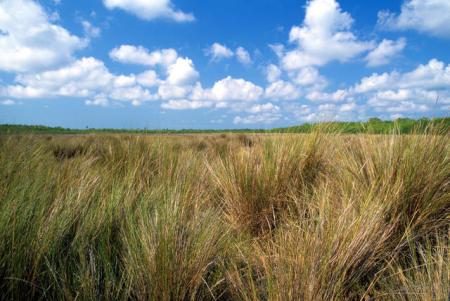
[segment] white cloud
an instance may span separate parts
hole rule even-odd
[[[249,108],[247,103],[262,99],[264,90],[260,87],[250,82],[243,79],[236,79],[229,76],[214,83],[212,87],[208,89],[204,89],[198,81],[195,85],[189,85],[173,86],[164,84],[159,86],[158,93],[161,100],[168,100],[161,105],[168,109],[193,109],[211,107],[220,109],[229,108],[239,111],[244,111]]]
[[[238,60],[240,62],[243,64],[247,65],[252,63],[252,59],[251,59],[250,55],[246,49],[242,47],[238,47],[236,50],[236,53],[235,53]]]
[[[263,89],[260,87],[250,82],[243,79],[235,79],[229,76],[225,78],[216,82],[208,93],[211,99],[219,101],[230,101],[234,100],[241,101],[253,101],[257,100],[261,98],[263,94]]]
[[[377,106],[376,111],[381,112],[395,113],[416,112],[425,112],[429,110],[428,106],[424,104],[419,104],[412,101],[402,101],[402,102],[395,104],[391,104],[387,106],[382,107],[378,107]]]
[[[329,101],[338,102],[343,100],[347,98],[348,96],[348,92],[344,90],[340,89],[332,93],[328,93],[320,91],[313,91],[309,93],[306,97],[308,100],[315,101]]]
[[[327,103],[329,104],[323,104],[318,106],[318,110],[321,111],[334,111],[336,109],[336,105],[335,104],[331,104]]]
[[[375,98],[371,98],[380,100],[379,99],[391,101],[397,101],[406,100],[411,97],[411,94],[409,90],[403,89],[401,89],[396,91],[390,90],[383,91],[377,92]]]
[[[270,124],[277,121],[282,117],[281,114],[265,113],[261,113],[263,114],[259,114],[244,116],[245,117],[240,116],[236,116],[233,121],[234,124],[245,124],[243,125],[252,124]]]
[[[233,51],[224,45],[221,44],[216,42],[211,45],[205,52],[206,54],[210,56],[213,61],[219,61],[224,58],[229,58],[233,56],[234,55]]]
[[[400,75],[395,71],[391,73],[387,73],[379,74],[375,73],[370,76],[362,78],[360,82],[355,86],[354,90],[358,93],[363,93],[382,88],[389,88],[390,84],[392,80],[390,79],[393,77],[397,77]]]
[[[327,82],[325,78],[321,76],[319,72],[316,68],[312,67],[304,67],[297,70],[291,71],[288,74],[292,81],[296,84],[300,86],[315,86],[319,88],[322,88],[326,86]]]
[[[196,101],[190,100],[183,99],[179,100],[170,100],[167,102],[162,102],[161,107],[165,109],[178,110],[197,109],[210,107],[212,106],[212,102],[204,101]]]
[[[101,33],[101,29],[100,28],[93,25],[88,21],[85,20],[80,22],[83,27],[84,33],[88,38],[97,38],[99,37]]]
[[[159,18],[163,18],[170,19],[177,22],[187,22],[194,21],[195,17],[190,13],[185,13],[179,10],[176,10],[170,0],[103,0],[104,5],[109,9],[113,9],[118,8],[126,11],[137,16],[138,17],[145,20],[151,20]]]
[[[188,84],[194,81],[199,75],[194,66],[192,61],[188,58],[177,58],[176,62],[169,66],[167,72],[168,73],[167,82],[172,85],[181,85]]]
[[[278,58],[282,58],[284,54],[285,50],[285,49],[284,45],[280,44],[269,44],[269,48],[275,53]]]
[[[282,80],[278,80],[278,81],[271,83],[265,90],[265,97],[269,99],[280,100],[292,100],[297,99],[300,97],[301,93],[298,87],[289,82],[284,81]]]
[[[398,55],[398,54],[402,52],[406,45],[406,40],[403,38],[401,38],[396,41],[388,40],[384,39],[376,48],[369,53],[365,59],[369,67],[373,67],[385,65],[390,63],[391,59]]]
[[[279,67],[275,65],[269,65],[266,70],[266,78],[270,84],[266,89],[266,97],[273,99],[298,99],[302,93],[307,93],[311,98],[336,99],[339,95],[328,95],[322,91],[328,84],[327,79],[321,75],[317,68],[333,61],[346,62],[374,48],[374,43],[370,41],[360,41],[351,30],[353,19],[347,12],[343,12],[336,0],[312,0],[307,2],[305,16],[302,26],[292,26],[288,40],[295,45],[295,49],[287,50],[282,44],[268,45],[275,53],[279,59]],[[281,81],[282,73],[280,68],[286,72],[289,82]]]
[[[179,57],[177,53],[174,49],[168,49],[156,50],[152,52],[141,46],[123,45],[110,51],[110,57],[114,60],[124,63],[129,63],[150,66],[155,66],[159,65],[164,67],[167,77],[165,80],[159,80],[157,73],[153,70],[149,70],[137,76],[137,82],[141,85],[147,87],[153,87],[158,86],[158,94],[163,99],[180,98],[185,97],[190,90],[187,86],[193,82],[198,78],[199,74],[195,68],[191,59]]]
[[[7,100],[1,100],[0,103],[1,105],[8,106],[15,105],[16,103],[15,101],[10,99],[5,99]]]
[[[251,114],[250,115],[244,116],[236,116],[233,121],[234,124],[269,124],[279,120],[283,116],[280,112],[280,107],[279,107],[269,102],[262,104],[255,104],[250,107],[244,108],[238,108]]]
[[[317,107],[313,108],[308,108],[304,113],[296,115],[298,119],[305,122],[316,122],[339,121],[362,120],[366,118],[366,113],[364,108],[360,108],[356,103],[352,102],[341,105],[331,104],[322,104]]]
[[[16,82],[20,84],[9,88],[11,97],[24,98],[31,98],[47,96],[74,96],[83,97],[91,95],[93,91],[101,90],[111,85],[114,80],[114,76],[108,71],[103,62],[91,57],[87,58],[83,58],[67,66],[58,69],[34,74],[20,75],[16,77]]]
[[[90,38],[94,38],[99,37],[101,33],[101,29],[92,25],[91,23],[85,20],[81,22],[81,23],[86,36]]]
[[[297,44],[297,49],[284,53],[283,49],[277,48],[277,54],[281,57],[282,65],[285,70],[291,70],[303,68],[309,66],[321,66],[336,60],[341,62],[345,62],[374,47],[372,42],[359,41],[355,35],[350,31],[353,21],[352,17],[347,12],[342,12],[338,3],[334,0],[312,0],[307,3],[305,18],[302,27],[294,26],[290,32],[289,41]]]
[[[339,111],[344,112],[349,112],[353,111],[357,108],[357,104],[354,102],[349,102],[351,103],[346,103],[340,106]]]
[[[235,52],[229,48],[225,45],[215,42],[210,47],[205,50],[205,54],[211,57],[211,61],[217,62],[223,59],[230,58],[236,55],[236,59],[241,63],[245,65],[251,64],[252,62],[251,56],[247,50],[241,46],[237,48]]]
[[[450,85],[450,65],[445,66],[444,63],[435,59],[431,59],[426,65],[420,65],[414,70],[410,72],[402,73],[394,71],[390,73],[384,73],[380,75],[376,73],[368,77],[364,77],[354,88],[355,91],[359,93],[363,93],[372,91],[385,89],[406,88],[440,89],[447,89]]]
[[[435,105],[438,95],[437,91],[429,91],[421,89],[401,89],[397,90],[392,90],[380,91],[376,93],[368,100],[367,105],[374,108],[377,112],[409,112],[407,111],[425,112]],[[450,98],[443,98],[443,102],[449,102]]]
[[[11,86],[4,87],[1,92],[3,96],[11,97],[19,99],[33,98],[37,98],[42,97],[48,95],[46,90],[41,89],[43,88],[38,88],[26,86],[18,85],[9,85]]]
[[[181,99],[186,98],[191,91],[192,91],[192,87],[190,86],[179,86],[162,83],[158,88],[158,93],[159,97],[163,100],[176,99]]]
[[[397,15],[389,11],[381,11],[378,15],[378,26],[391,30],[406,30],[410,29],[435,36],[439,37],[450,38],[450,1],[446,0],[405,0],[401,8],[401,13]]]
[[[308,94],[306,98],[314,101],[318,100],[323,101],[335,101],[346,100],[350,103],[355,103],[354,99],[358,99],[363,102],[354,109],[367,111],[372,110],[384,118],[391,118],[396,114],[400,113],[404,116],[412,116],[419,117],[428,112],[445,112],[450,102],[450,65],[446,65],[442,62],[432,58],[427,64],[420,65],[412,71],[406,72],[401,72],[395,71],[388,73],[379,74],[375,73],[373,75],[363,78],[360,82],[346,90],[339,90],[333,93],[315,92]],[[340,108],[339,112],[347,112],[348,106]]]
[[[109,106],[110,102],[109,102],[108,98],[103,95],[98,95],[92,99],[86,100],[85,103],[86,105],[91,106],[96,106],[105,107]]]
[[[348,120],[363,119],[376,115],[382,118],[392,118],[400,116],[420,117],[426,114],[447,112],[450,104],[450,64],[447,65],[433,58],[427,64],[423,64],[410,71],[405,72],[393,71],[389,73],[377,74],[362,78],[358,83],[346,89],[341,89],[330,93],[319,90],[313,90],[308,93],[305,98],[313,102],[319,102],[317,106],[312,105],[300,113],[292,110],[297,119],[304,121]]]
[[[71,34],[67,30],[60,26],[51,23],[48,16],[40,5],[34,1],[28,0],[2,0],[0,4],[0,70],[12,72],[31,72],[61,65],[73,60],[73,53],[87,45],[87,41]]]
[[[282,74],[282,72],[276,65],[272,64],[271,64],[267,66],[266,71],[266,78],[269,83],[271,83],[275,82],[279,80]]]
[[[143,102],[156,99],[156,96],[150,93],[150,91],[139,85],[135,75],[115,75],[109,72],[103,62],[91,57],[80,59],[67,66],[57,69],[34,74],[18,75],[15,80],[16,84],[8,86],[4,89],[4,96],[20,99],[27,98],[60,97],[75,97],[88,99],[85,104],[92,105],[106,105],[109,103],[108,99],[120,101],[128,101],[135,105],[137,105]]]
[[[141,85],[147,87],[151,87],[155,86],[159,84],[159,81],[157,73],[153,70],[149,70],[142,73],[138,74],[137,78],[137,82]]]
[[[155,100],[156,96],[151,94],[149,90],[145,89],[140,86],[134,86],[119,88],[112,89],[109,94],[109,97],[115,100],[120,101],[130,101],[133,105],[137,106],[141,104],[145,101]]]
[[[268,112],[275,113],[280,111],[280,108],[277,106],[269,102],[270,103],[262,104],[256,104],[250,107],[247,111],[251,113],[257,113]]]
[[[113,49],[109,54],[112,59],[119,62],[129,64],[135,64],[149,66],[153,66],[160,65],[166,67],[176,62],[178,55],[176,50],[170,48],[168,49],[156,50],[150,53],[149,50],[141,46],[125,45],[120,45],[122,46]]]
[[[120,75],[115,77],[113,83],[114,87],[118,87],[119,88],[132,86],[136,84],[136,77],[133,75]]]
[[[300,120],[302,120],[304,116],[305,116],[311,113],[311,107],[308,105],[303,104],[289,103],[288,105],[283,108],[288,111],[294,115],[295,119]]]

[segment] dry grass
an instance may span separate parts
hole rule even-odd
[[[0,136],[0,299],[209,300],[448,300],[450,292],[449,234],[450,228],[450,138],[431,128],[428,133],[419,135],[351,136],[317,133],[302,135],[241,135],[229,134],[177,136],[88,135],[82,136]]]

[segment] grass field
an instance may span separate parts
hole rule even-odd
[[[110,134],[62,135],[0,135],[0,300],[57,299],[88,300],[448,300],[450,289],[450,140],[447,128],[432,127],[410,135],[351,135],[316,132],[305,134],[257,134],[145,135]]]

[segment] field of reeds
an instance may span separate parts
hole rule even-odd
[[[73,135],[0,135],[0,300],[317,300],[448,300],[450,291],[450,137],[435,128],[413,135],[350,135],[315,132],[306,134],[117,135],[111,134]]]

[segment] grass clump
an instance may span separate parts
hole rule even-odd
[[[293,197],[305,197],[307,188],[311,187],[323,169],[323,150],[320,145],[321,139],[315,135],[307,138],[290,136],[279,138],[273,138],[263,141],[257,146],[250,148],[246,146],[237,150],[209,165],[210,172],[219,191],[218,198],[224,210],[225,215],[229,222],[234,228],[246,231],[251,234],[257,235],[273,230],[287,211],[294,209]]]

